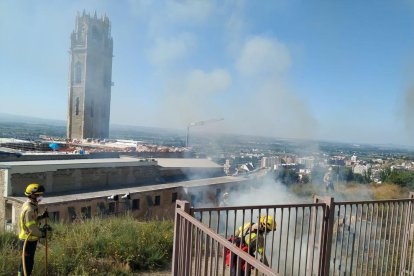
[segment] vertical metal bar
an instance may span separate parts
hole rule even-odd
[[[229,210],[226,210],[225,213],[226,214],[225,217],[225,234],[224,236],[227,240],[228,236],[228,224]],[[226,256],[223,254],[222,259],[222,267],[223,275],[225,274],[226,270],[226,261],[225,263]],[[223,253],[224,253],[224,246],[223,248]]]
[[[319,252],[318,257],[318,265],[317,270],[316,270],[318,274],[322,274],[326,268],[325,262],[325,258],[327,258],[327,248],[328,250],[327,243],[327,227],[329,223],[328,220],[328,208],[330,207],[326,208],[316,207],[318,211],[317,210],[317,214],[321,213],[321,221],[318,226],[319,226],[318,241],[318,248]]]
[[[388,265],[387,264],[386,261],[384,264],[384,259],[386,259],[385,250],[387,243],[386,245],[387,237],[388,224],[389,216],[389,207],[390,207],[389,203],[386,203],[386,207],[387,207],[385,223],[384,236],[384,243],[382,253],[382,262],[380,273],[380,275],[384,275],[382,274],[384,266]]]
[[[220,216],[221,212],[219,208],[216,212],[217,212],[217,223],[216,232],[220,234],[221,234],[220,231]]]
[[[367,203],[367,210],[365,218],[365,222],[363,238],[362,249],[362,256],[361,271],[361,275],[363,275],[365,260],[365,245],[367,232],[368,220],[369,210],[369,206]],[[364,206],[365,204],[361,205]]]
[[[273,259],[274,255],[273,257],[274,251],[274,243],[275,231],[277,230],[273,231],[272,232],[272,240],[271,247],[270,258],[270,262],[269,262],[271,269],[273,266]],[[276,208],[273,208],[273,217],[275,225],[278,226],[276,222]]]
[[[201,232],[199,228],[196,228],[196,232],[195,253],[195,275],[196,276],[200,275],[200,260],[202,248],[201,245]]]
[[[179,246],[180,225],[180,217],[178,213],[177,212],[178,204],[176,204],[175,218],[174,235],[173,252],[173,256],[172,261],[173,259],[172,270],[172,275],[177,276],[178,274],[177,270],[178,266]]]
[[[189,213],[190,209],[190,205],[189,202],[183,201],[178,201],[176,202],[175,223],[175,237],[173,247],[173,260],[172,275],[179,275],[177,270],[178,268],[179,260],[179,256],[181,256],[179,253],[180,237],[181,232],[182,234],[181,221],[181,216],[178,214],[177,209],[181,209],[185,212]]]
[[[192,271],[193,263],[193,245],[192,247],[193,239],[193,224],[189,222],[188,223],[188,235],[187,242],[188,240],[188,245],[187,247],[188,251],[187,251],[189,256],[188,258],[189,262],[188,269],[189,275],[193,275]]]
[[[216,270],[215,275],[218,275],[220,259],[219,261],[220,250],[219,252],[220,249],[220,246],[218,241],[215,241],[216,244],[215,249],[215,266]],[[218,212],[220,212],[219,210]]]
[[[209,245],[209,237],[206,233],[205,235],[204,244],[205,249],[204,252],[204,264],[203,269],[204,267],[204,271],[203,275],[209,275],[207,274],[208,270],[208,261]]]
[[[308,257],[310,253],[309,252],[310,235],[311,227],[311,216],[313,219],[312,208],[314,207],[309,207],[308,225],[307,232],[307,246],[305,256],[305,268],[304,266],[305,276],[306,276],[308,271]]]
[[[414,193],[410,192],[409,195],[409,206],[408,225],[409,223],[407,234],[407,251],[408,257],[407,255],[408,261],[408,267],[404,271],[405,273],[409,269],[411,274],[409,275],[414,275],[414,269],[412,266],[414,263],[413,264],[412,259],[414,256],[414,249],[413,242],[411,234],[412,228],[412,213],[413,215],[412,209],[413,207],[412,200],[414,197]],[[411,245],[411,249],[412,249],[410,252],[409,245]]]
[[[352,224],[354,225],[353,228],[354,228],[352,232],[352,245],[351,250],[350,265],[349,272],[351,276],[353,274],[353,270],[354,252],[354,248],[356,240],[356,234],[357,220],[358,208],[356,204],[355,206],[355,210],[354,223],[353,224],[352,222],[352,215],[350,218],[350,224],[352,227]],[[354,209],[353,206],[355,205],[351,205],[351,214],[352,214]],[[351,229],[353,229],[350,226],[349,232],[349,236],[351,236]]]
[[[351,268],[350,272],[352,276],[353,274],[354,253],[357,236],[357,231],[358,215],[359,205],[357,204],[355,204],[355,221],[354,225],[353,240],[352,254],[351,263]],[[356,253],[356,258],[358,261],[358,256]],[[355,276],[357,272],[357,271],[355,268]],[[358,246],[357,249],[358,251]]]
[[[361,238],[362,237],[361,233],[362,229],[363,213],[363,204],[359,204],[358,206],[358,210],[360,206],[361,208],[361,215],[359,227],[358,236],[358,240],[357,255],[356,271],[355,275],[357,275],[358,271],[358,266],[360,258],[360,254]]]
[[[291,270],[291,274],[292,276],[294,272],[294,268],[295,262],[294,263],[295,258],[295,254],[296,238],[296,230],[298,215],[298,209],[299,208],[295,207],[295,218],[294,231],[293,246],[292,259]]]
[[[311,266],[311,276],[313,273],[314,259],[315,249],[314,247],[316,239],[316,234],[313,237],[312,255],[311,261],[312,259]],[[315,208],[315,215],[316,213],[315,220],[315,224],[313,228],[313,233],[316,233],[316,228],[317,226],[318,220],[318,216],[317,207],[313,207]]]
[[[376,255],[377,239],[377,235],[378,229],[381,227],[378,227],[378,223],[379,209],[379,205],[380,204],[376,203],[376,214],[375,218],[374,239],[373,252],[373,256],[371,266],[371,275],[373,274],[375,261],[376,259]],[[374,205],[375,207],[375,204]],[[377,257],[378,259],[378,256]]]
[[[305,212],[304,213],[305,207],[302,207],[301,210],[302,210],[301,223],[300,238],[299,249],[298,266],[298,275],[300,275],[301,271],[302,255],[302,251],[303,243],[302,245],[303,237],[304,220],[304,216]]]
[[[191,261],[191,254],[190,250],[191,242],[190,230],[191,224],[186,218],[185,223],[185,230],[186,228],[185,237],[185,245],[184,250],[186,258],[185,259],[185,275],[190,275]]]
[[[401,253],[400,246],[401,234],[404,226],[406,226],[403,223],[403,214],[406,214],[406,212],[404,212],[405,206],[404,202],[400,202],[399,205],[401,205],[400,210],[401,208],[400,216],[398,232],[397,244],[396,263],[394,272],[396,275],[398,266],[398,260],[400,260],[400,264],[401,264]],[[403,269],[399,272],[402,273]],[[399,257],[400,255],[400,258],[397,257]]]
[[[283,230],[283,224],[284,224],[283,222],[284,208],[281,208],[281,223],[279,238],[279,247],[278,258],[277,271],[279,274],[280,270],[280,264],[281,248],[281,242]]]
[[[330,267],[332,244],[333,229],[335,213],[335,207],[336,205],[333,197],[330,197],[325,200],[326,205],[324,209],[324,213],[327,212],[325,215],[324,220],[325,225],[327,228],[326,230],[323,250],[325,250],[325,254],[323,256],[324,264],[323,268],[322,273],[327,274],[329,274],[330,270]],[[327,216],[327,220],[326,222],[326,218]]]
[[[407,252],[410,254],[407,256],[408,260],[408,266],[406,272],[409,268],[411,274],[409,275],[413,275],[414,273],[414,263],[412,258],[414,257],[414,249],[413,242],[414,242],[411,235],[412,227],[412,213],[413,215],[412,209],[413,207],[412,200],[414,197],[414,193],[411,192],[409,198],[410,198],[409,203],[409,210],[408,223],[409,225],[407,233]],[[411,252],[409,249],[409,243],[411,246]]]
[[[390,204],[390,209],[392,205],[392,207],[391,211],[390,220],[388,236],[388,243],[387,250],[386,261],[384,265],[385,265],[385,273],[386,275],[388,271],[389,261],[389,257],[391,238],[392,238],[391,236],[393,223],[394,211],[394,206],[391,201]]]
[[[214,241],[212,237],[210,237],[210,241],[209,248],[210,248],[209,255],[209,264],[210,266],[209,265],[210,276],[213,270],[214,256],[213,257],[214,249]],[[209,228],[211,228],[210,226]],[[210,213],[211,215],[211,212]]]
[[[408,246],[408,238],[407,234],[409,233],[409,222],[411,203],[409,199],[407,202],[407,205],[405,213],[404,228],[403,233],[402,250],[402,254],[400,264],[400,273],[406,273],[406,265]]]
[[[397,208],[397,211],[395,217],[394,233],[393,240],[392,252],[391,261],[391,266],[390,273],[392,273],[394,264],[395,250],[395,245],[396,237],[397,233],[396,233],[398,226],[397,227],[398,221],[399,207],[398,203],[394,203],[394,207],[396,204]]]
[[[342,232],[338,227],[337,233],[341,232],[341,244],[339,250],[340,248],[339,270],[339,272],[340,274],[343,267],[342,263],[343,259],[343,245],[345,238],[345,227],[346,219],[347,209],[347,205],[343,205],[344,209],[344,213],[343,218],[341,224],[342,222]],[[340,216],[338,219],[340,220]]]
[[[258,259],[258,245],[259,235],[259,231],[257,231],[255,239],[255,245],[254,254],[256,259]],[[257,222],[255,222],[259,224],[259,227],[261,227],[260,225],[261,213],[261,209],[258,209],[258,215]],[[253,210],[251,210],[250,219],[250,224],[252,224],[253,212]],[[251,234],[249,237],[250,242],[251,242]],[[250,245],[252,243],[248,244]]]
[[[370,250],[371,242],[372,230],[373,220],[374,208],[373,204],[368,204],[368,211],[369,213],[369,208],[371,205],[372,209],[371,213],[370,228],[368,238],[368,248],[367,255],[366,270],[366,274],[364,275],[368,275],[368,270],[370,258]]]
[[[410,218],[410,233],[409,231],[410,238],[411,240],[409,241],[411,245],[411,256],[409,256],[410,264],[409,266],[410,270],[410,275],[414,275],[414,247],[413,242],[414,244],[413,236],[411,236],[411,230],[413,227],[413,213],[412,211]],[[413,195],[413,193],[410,193],[410,199],[411,197],[412,199],[411,195]],[[411,202],[411,208],[413,208],[413,204]]]
[[[379,243],[377,255],[378,255],[376,261],[376,268],[375,273],[378,274],[379,268],[379,261],[381,257],[381,245],[383,244],[382,240],[382,233],[384,217],[384,212],[385,204],[383,203],[381,203],[381,220],[379,230]]]
[[[352,209],[352,203],[350,206],[349,218],[347,228],[347,234],[348,232],[347,238],[345,254],[345,265],[344,270],[345,274],[346,274],[348,267],[348,254],[349,244],[351,233]],[[344,226],[344,233],[345,231],[345,224]]]
[[[311,266],[313,269],[313,261],[314,263],[313,255],[315,248],[315,243],[314,238],[316,235],[316,231],[315,229],[317,213],[317,208],[316,206],[312,206],[312,218],[311,231],[310,244],[309,259],[309,263],[307,269],[308,270],[310,271],[310,275],[312,275]]]
[[[342,205],[336,205],[338,206],[337,217],[335,221],[334,219],[334,223],[336,223],[336,227],[335,244],[335,251],[334,258],[333,262],[334,270],[336,269],[337,256],[337,252],[338,244],[339,236],[338,238],[340,227],[339,229],[340,214]],[[340,268],[340,265],[339,266]]]
[[[288,209],[288,223],[286,235],[286,245],[285,254],[284,271],[284,275],[286,275],[287,266],[288,258],[287,259],[288,254],[289,236],[290,222],[291,212],[289,207]]]

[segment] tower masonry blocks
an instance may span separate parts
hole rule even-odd
[[[111,29],[110,22],[107,15],[97,19],[96,12],[93,17],[84,13],[76,17],[76,22],[75,29],[71,35],[69,79],[69,93],[67,135],[68,139],[103,138],[107,138],[109,134],[110,106],[112,81],[111,77],[112,73],[113,41],[111,35]]]

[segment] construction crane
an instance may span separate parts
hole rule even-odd
[[[187,127],[186,143],[186,147],[190,146],[189,145],[189,135],[190,127],[201,126],[207,124],[224,120],[223,118],[215,118],[217,119],[212,119],[203,121],[193,122],[188,124]]]

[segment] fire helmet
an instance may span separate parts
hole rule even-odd
[[[27,196],[36,195],[38,196],[43,195],[43,194],[45,191],[44,187],[42,185],[34,183],[32,183],[27,186],[25,190],[25,195]]]
[[[267,216],[265,215],[260,217],[259,222],[260,226],[267,229],[269,231],[275,231],[276,229],[276,222],[275,222],[273,217],[271,216]]]

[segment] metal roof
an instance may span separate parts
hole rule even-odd
[[[158,165],[164,168],[220,168],[223,167],[207,159],[199,159],[169,158],[143,159],[128,157],[123,157],[119,158],[84,159],[53,160],[20,161],[6,162],[0,162],[0,169],[9,169],[13,173],[31,173],[51,171],[55,171],[59,169],[95,168],[108,167],[124,167],[135,166]]]
[[[79,159],[57,160],[47,160],[25,161],[0,162],[0,169],[8,169],[12,173],[34,173],[51,171],[55,171],[61,169],[95,168],[108,167],[117,167],[140,166],[156,165],[155,161],[133,158],[105,158],[101,159]]]
[[[159,166],[169,168],[221,168],[223,167],[214,162],[208,159],[186,158],[155,158],[155,159],[158,163]]]

